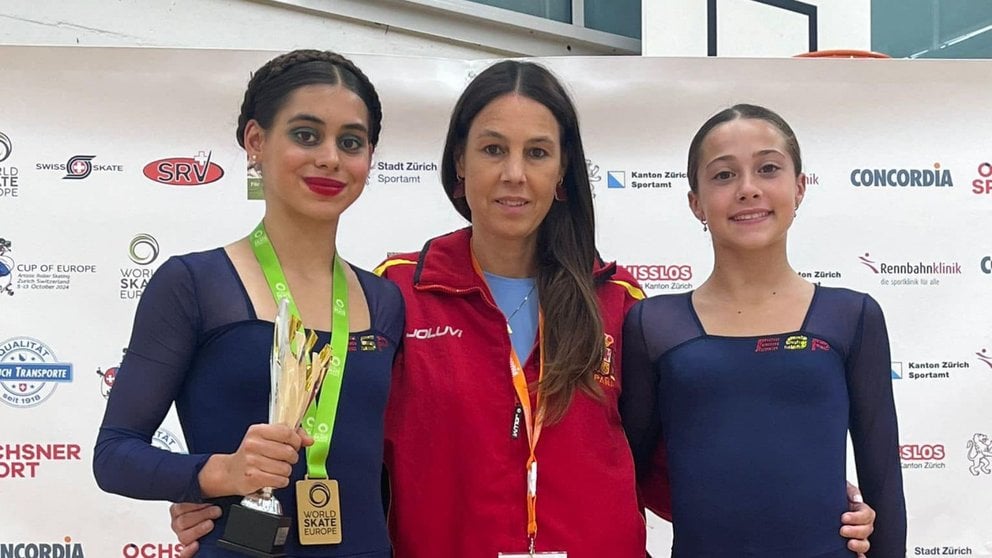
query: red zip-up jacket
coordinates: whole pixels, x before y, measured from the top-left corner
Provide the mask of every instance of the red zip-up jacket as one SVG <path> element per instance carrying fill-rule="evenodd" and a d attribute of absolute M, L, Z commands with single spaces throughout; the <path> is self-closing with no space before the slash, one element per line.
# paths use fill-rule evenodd
<path fill-rule="evenodd" d="M 470 261 L 470 228 L 429 240 L 422 251 L 388 258 L 377 271 L 399 285 L 406 303 L 406 332 L 395 362 L 386 419 L 385 456 L 392 492 L 389 519 L 393 544 L 397 558 L 496 558 L 497 553 L 528 551 L 525 464 L 530 453 L 525 431 L 511 437 L 516 401 L 509 365 L 511 345 L 504 317 Z M 597 377 L 606 399 L 599 401 L 579 390 L 561 422 L 545 426 L 535 451 L 539 465 L 536 550 L 567 551 L 569 558 L 643 558 L 645 554 L 645 525 L 637 502 L 633 460 L 618 413 L 623 320 L 628 308 L 644 295 L 631 276 L 611 262 L 594 270 L 607 352 Z M 539 355 L 536 347 L 524 366 L 528 383 L 538 379 Z"/>

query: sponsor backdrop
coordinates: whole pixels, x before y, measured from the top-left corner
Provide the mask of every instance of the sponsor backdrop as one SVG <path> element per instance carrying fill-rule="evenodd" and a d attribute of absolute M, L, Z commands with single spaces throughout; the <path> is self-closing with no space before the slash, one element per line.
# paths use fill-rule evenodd
<path fill-rule="evenodd" d="M 989 62 L 602 58 L 545 59 L 567 83 L 579 106 L 598 214 L 600 252 L 630 269 L 651 295 L 690 290 L 706 278 L 712 262 L 709 238 L 686 208 L 685 152 L 692 134 L 709 115 L 735 102 L 755 102 L 776 109 L 795 127 L 803 149 L 810 188 L 791 235 L 793 265 L 813 282 L 871 292 L 886 310 L 892 346 L 892 376 L 900 415 L 901 449 L 910 520 L 909 555 L 992 555 L 992 418 L 987 407 L 992 388 L 992 145 L 989 141 L 991 66 Z M 100 492 L 91 475 L 92 448 L 106 400 L 128 339 L 136 304 L 149 277 L 168 256 L 223 245 L 248 233 L 263 213 L 258 179 L 247 176 L 245 156 L 233 140 L 237 113 L 249 74 L 273 53 L 241 51 L 1 47 L 4 70 L 0 83 L 0 469 L 0 557 L 177 557 L 164 503 L 132 501 Z M 438 164 L 449 112 L 462 87 L 488 62 L 356 55 L 380 89 L 385 109 L 384 131 L 365 193 L 342 221 L 340 252 L 356 264 L 370 269 L 390 252 L 416 250 L 429 237 L 464 225 L 441 193 Z M 152 440 L 161 447 L 185 452 L 185 441 L 172 414 Z M 666 523 L 651 519 L 650 549 L 665 556 L 671 538 Z"/>

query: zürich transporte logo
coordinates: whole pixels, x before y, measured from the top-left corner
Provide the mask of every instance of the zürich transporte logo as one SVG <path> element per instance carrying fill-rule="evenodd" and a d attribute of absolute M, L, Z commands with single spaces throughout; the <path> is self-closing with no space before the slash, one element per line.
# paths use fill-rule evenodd
<path fill-rule="evenodd" d="M 62 542 L 0 542 L 0 556 L 15 558 L 86 558 L 82 543 L 73 542 L 71 537 L 65 536 Z"/>
<path fill-rule="evenodd" d="M 51 348 L 40 341 L 29 337 L 14 337 L 0 343 L 0 400 L 13 407 L 32 407 L 43 403 L 55 390 L 58 384 L 72 382 L 73 378 L 72 364 L 58 361 Z"/>
<path fill-rule="evenodd" d="M 161 184 L 173 186 L 199 186 L 215 182 L 224 176 L 224 171 L 221 166 L 211 161 L 212 151 L 199 151 L 194 157 L 171 157 L 153 161 L 144 166 L 143 173 L 145 177 Z"/>
<path fill-rule="evenodd" d="M 954 187 L 953 179 L 950 170 L 941 168 L 940 162 L 933 164 L 933 168 L 916 169 L 894 168 L 857 168 L 852 170 L 850 176 L 850 183 L 856 187 Z"/>

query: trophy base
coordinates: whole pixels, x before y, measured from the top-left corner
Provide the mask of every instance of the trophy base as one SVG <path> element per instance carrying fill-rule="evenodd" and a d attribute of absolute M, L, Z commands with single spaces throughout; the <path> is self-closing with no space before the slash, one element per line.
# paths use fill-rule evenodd
<path fill-rule="evenodd" d="M 218 546 L 238 553 L 257 558 L 283 558 L 287 555 L 284 551 L 284 544 L 289 532 L 292 522 L 290 518 L 250 509 L 239 504 L 231 505 L 223 536 L 218 541 Z"/>

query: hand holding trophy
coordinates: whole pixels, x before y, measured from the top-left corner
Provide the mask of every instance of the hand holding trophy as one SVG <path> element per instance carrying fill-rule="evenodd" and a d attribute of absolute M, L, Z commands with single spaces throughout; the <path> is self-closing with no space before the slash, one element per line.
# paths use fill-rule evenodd
<path fill-rule="evenodd" d="M 275 322 L 270 367 L 269 423 L 285 425 L 296 429 L 319 392 L 331 360 L 331 346 L 327 345 L 318 353 L 311 353 L 317 340 L 316 333 L 305 331 L 300 320 L 291 312 L 287 299 L 281 299 Z M 218 543 L 221 547 L 252 556 L 270 558 L 286 556 L 282 550 L 292 522 L 290 518 L 282 515 L 282 505 L 274 496 L 272 488 L 267 487 L 245 496 L 241 503 L 232 506 L 224 533 Z"/>

